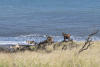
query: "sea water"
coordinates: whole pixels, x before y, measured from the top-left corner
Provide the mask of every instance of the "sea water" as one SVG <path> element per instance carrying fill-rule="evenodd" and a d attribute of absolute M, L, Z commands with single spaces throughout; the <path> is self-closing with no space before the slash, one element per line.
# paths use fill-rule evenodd
<path fill-rule="evenodd" d="M 73 36 L 70 37 L 74 40 L 80 41 L 81 40 L 85 40 L 85 39 L 88 35 L 89 34 L 97 30 L 100 30 L 100 0 L 64 0 L 0 0 L 0 44 L 20 43 L 25 43 L 26 40 L 33 40 L 37 42 L 38 42 L 42 41 L 46 39 L 46 35 L 53 36 L 55 41 L 63 41 L 62 32 L 69 33 Z M 93 40 L 100 40 L 100 32 L 93 37 Z"/>

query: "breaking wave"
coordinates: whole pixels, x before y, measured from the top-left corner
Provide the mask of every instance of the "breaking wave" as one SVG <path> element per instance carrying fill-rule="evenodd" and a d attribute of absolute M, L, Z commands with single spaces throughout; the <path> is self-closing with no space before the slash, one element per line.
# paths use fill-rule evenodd
<path fill-rule="evenodd" d="M 29 34 L 31 35 L 22 35 L 15 37 L 0 37 L 0 45 L 3 44 L 13 44 L 22 43 L 26 43 L 27 40 L 33 40 L 38 43 L 44 40 L 45 40 L 47 35 L 33 34 Z M 82 37 L 80 36 L 71 36 L 72 39 L 76 41 L 86 41 L 84 40 L 88 37 L 86 36 Z M 49 35 L 53 37 L 55 42 L 59 42 L 63 40 L 63 36 L 53 35 Z M 91 38 L 93 39 L 91 40 L 100 40 L 100 38 L 95 36 Z"/>

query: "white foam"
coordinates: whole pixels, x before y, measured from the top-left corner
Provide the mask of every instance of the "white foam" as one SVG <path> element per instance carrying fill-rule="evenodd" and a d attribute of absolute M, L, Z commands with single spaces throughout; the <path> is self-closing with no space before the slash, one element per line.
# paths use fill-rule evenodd
<path fill-rule="evenodd" d="M 28 35 L 23 35 L 15 37 L 0 37 L 0 45 L 3 44 L 13 44 L 22 43 L 26 43 L 27 40 L 34 40 L 36 42 L 40 42 L 46 39 L 46 35 L 35 34 L 32 34 Z M 72 39 L 76 41 L 86 41 L 84 40 L 88 37 L 87 36 L 83 37 L 77 36 L 71 36 L 71 40 Z M 57 36 L 49 35 L 53 37 L 55 42 L 59 42 L 63 40 L 63 36 Z M 100 38 L 95 36 L 91 38 L 93 39 L 91 40 L 100 40 Z"/>
<path fill-rule="evenodd" d="M 13 44 L 23 43 L 27 43 L 23 41 L 24 42 L 20 41 L 0 41 L 0 45 L 2 45 Z"/>

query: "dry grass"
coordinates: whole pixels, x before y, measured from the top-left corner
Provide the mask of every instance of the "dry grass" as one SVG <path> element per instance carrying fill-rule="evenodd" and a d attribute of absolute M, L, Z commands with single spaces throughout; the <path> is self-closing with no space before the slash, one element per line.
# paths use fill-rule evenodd
<path fill-rule="evenodd" d="M 46 53 L 43 51 L 38 52 L 32 51 L 34 52 L 26 51 L 23 53 L 24 52 L 12 53 L 0 53 L 0 67 L 100 67 L 100 62 L 99 64 L 100 60 L 100 42 L 98 41 L 96 41 L 88 50 L 81 52 L 83 53 L 78 54 L 78 49 L 79 51 L 80 47 L 79 48 L 75 48 L 71 50 L 67 49 L 69 50 L 57 50 L 53 51 L 50 53 Z M 82 43 L 83 42 L 79 43 L 82 44 Z"/>

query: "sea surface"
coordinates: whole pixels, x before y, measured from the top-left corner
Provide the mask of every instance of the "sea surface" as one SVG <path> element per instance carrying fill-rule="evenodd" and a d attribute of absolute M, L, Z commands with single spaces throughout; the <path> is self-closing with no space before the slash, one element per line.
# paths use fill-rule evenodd
<path fill-rule="evenodd" d="M 100 0 L 0 0 L 0 44 L 23 43 L 25 43 L 26 40 L 33 40 L 37 42 L 38 42 L 42 41 L 46 39 L 46 35 L 53 36 L 55 41 L 63 41 L 62 32 L 69 33 L 72 35 L 71 38 L 78 41 L 85 40 L 85 39 L 88 35 L 89 34 L 97 30 L 100 30 Z M 100 32 L 93 37 L 93 40 L 100 40 Z"/>

